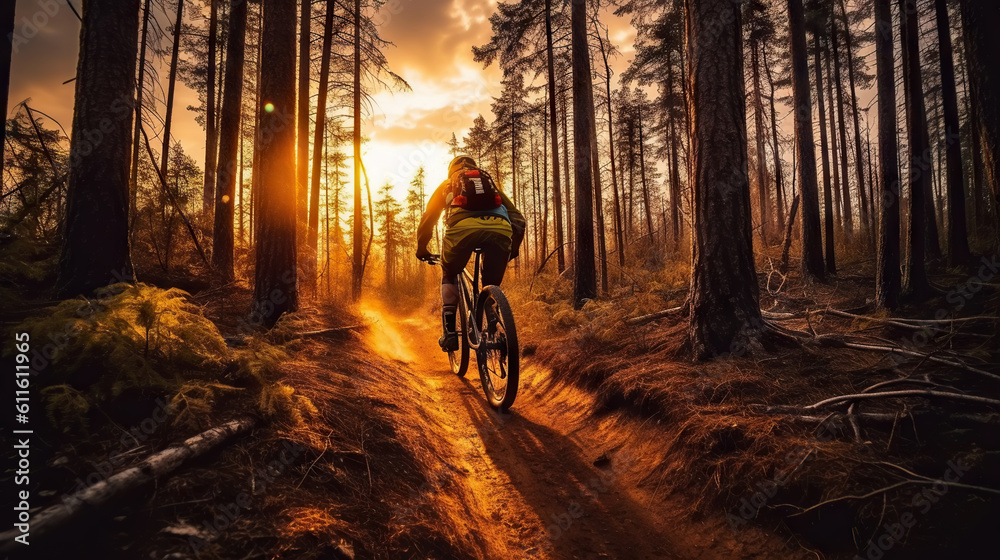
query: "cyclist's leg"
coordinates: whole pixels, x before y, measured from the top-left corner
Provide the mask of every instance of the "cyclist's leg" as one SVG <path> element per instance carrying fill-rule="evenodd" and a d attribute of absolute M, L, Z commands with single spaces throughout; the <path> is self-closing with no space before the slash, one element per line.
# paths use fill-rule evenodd
<path fill-rule="evenodd" d="M 500 285 L 503 279 L 511 250 L 511 237 L 498 232 L 487 232 L 482 235 L 480 246 L 483 250 L 483 285 Z"/>
<path fill-rule="evenodd" d="M 490 231 L 483 233 L 478 245 L 482 247 L 483 267 L 483 286 L 492 285 L 499 286 L 503 280 L 511 249 L 511 237 L 504 232 Z M 490 304 L 485 311 L 489 320 L 489 329 L 491 333 L 498 320 L 497 311 Z"/>
<path fill-rule="evenodd" d="M 457 343 L 456 328 L 456 316 L 459 302 L 458 277 L 468 262 L 474 247 L 469 244 L 468 231 L 460 228 L 447 228 L 442 244 L 442 278 L 441 285 L 442 307 L 442 325 L 444 333 L 440 345 L 447 350 Z"/>

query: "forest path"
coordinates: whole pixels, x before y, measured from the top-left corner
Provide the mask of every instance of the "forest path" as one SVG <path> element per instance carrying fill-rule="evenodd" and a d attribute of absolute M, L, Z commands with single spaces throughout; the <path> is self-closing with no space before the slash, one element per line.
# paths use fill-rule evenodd
<path fill-rule="evenodd" d="M 398 396 L 415 400 L 432 432 L 422 435 L 446 443 L 439 447 L 451 455 L 438 458 L 453 481 L 448 493 L 465 494 L 437 500 L 473 510 L 475 518 L 462 511 L 453 511 L 451 517 L 463 521 L 467 532 L 501 550 L 507 558 L 626 558 L 631 559 L 718 558 L 714 540 L 690 524 L 678 524 L 677 515 L 663 515 L 662 508 L 640 502 L 633 490 L 624 486 L 620 461 L 610 443 L 568 418 L 579 418 L 590 404 L 582 393 L 573 398 L 577 405 L 567 404 L 563 390 L 560 402 L 552 402 L 538 389 L 545 373 L 534 366 L 522 367 L 521 390 L 510 414 L 497 414 L 484 399 L 473 356 L 465 379 L 450 373 L 447 357 L 437 346 L 438 322 L 427 312 L 403 318 L 370 308 L 363 312 L 374 324 L 367 334 L 369 346 L 399 367 L 397 378 L 385 380 L 395 385 Z M 692 547 L 689 541 L 693 539 L 703 544 Z M 572 408 L 580 414 L 567 415 Z"/>

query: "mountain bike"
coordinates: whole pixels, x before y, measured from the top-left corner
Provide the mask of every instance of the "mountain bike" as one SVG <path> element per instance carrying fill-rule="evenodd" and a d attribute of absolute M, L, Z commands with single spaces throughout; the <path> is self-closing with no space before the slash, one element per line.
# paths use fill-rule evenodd
<path fill-rule="evenodd" d="M 489 403 L 495 408 L 505 411 L 512 405 L 517 393 L 519 374 L 519 353 L 517 335 L 512 311 L 505 295 L 499 287 L 491 285 L 479 288 L 482 263 L 482 249 L 476 249 L 472 273 L 466 268 L 458 278 L 459 301 L 456 316 L 456 327 L 459 332 L 459 349 L 448 353 L 452 372 L 459 376 L 464 376 L 468 368 L 470 353 L 474 351 L 483 390 Z M 422 261 L 435 265 L 440 264 L 440 255 L 432 255 Z"/>

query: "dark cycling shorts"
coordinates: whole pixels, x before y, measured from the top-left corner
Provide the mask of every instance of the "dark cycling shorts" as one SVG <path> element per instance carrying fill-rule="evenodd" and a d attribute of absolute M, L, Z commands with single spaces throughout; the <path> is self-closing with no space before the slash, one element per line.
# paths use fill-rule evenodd
<path fill-rule="evenodd" d="M 469 261 L 473 252 L 477 247 L 483 249 L 483 285 L 499 285 L 504 275 L 511 248 L 512 229 L 509 222 L 497 216 L 466 218 L 446 229 L 442 245 L 442 263 L 445 279 L 450 279 L 460 274 Z"/>

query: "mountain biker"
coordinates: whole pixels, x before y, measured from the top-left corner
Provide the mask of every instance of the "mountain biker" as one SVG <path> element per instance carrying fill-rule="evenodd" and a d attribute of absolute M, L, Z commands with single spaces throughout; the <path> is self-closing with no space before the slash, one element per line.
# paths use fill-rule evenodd
<path fill-rule="evenodd" d="M 524 236 L 526 221 L 509 198 L 497 188 L 488 174 L 477 167 L 473 158 L 462 155 L 454 158 L 448 166 L 448 178 L 432 193 L 418 228 L 416 258 L 425 260 L 432 256 L 427 247 L 442 211 L 446 211 L 446 226 L 441 249 L 442 278 L 441 285 L 443 336 L 438 340 L 443 351 L 455 351 L 460 347 L 456 330 L 456 313 L 459 295 L 457 281 L 476 247 L 482 249 L 483 260 L 482 285 L 500 285 L 508 262 L 516 258 Z"/>

